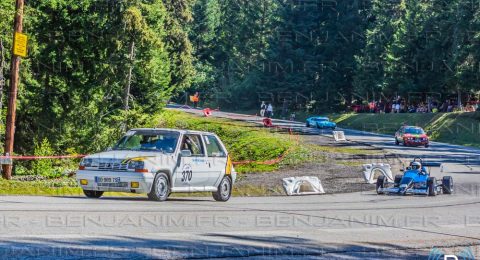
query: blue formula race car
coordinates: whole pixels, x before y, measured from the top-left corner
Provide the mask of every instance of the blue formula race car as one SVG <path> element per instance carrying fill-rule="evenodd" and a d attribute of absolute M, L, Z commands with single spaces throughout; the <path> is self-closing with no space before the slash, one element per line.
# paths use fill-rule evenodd
<path fill-rule="evenodd" d="M 399 175 L 395 176 L 393 186 L 389 184 L 384 175 L 378 177 L 376 186 L 377 194 L 395 194 L 404 195 L 409 194 L 435 196 L 440 193 L 447 194 L 452 194 L 453 190 L 453 179 L 449 176 L 444 176 L 441 181 L 437 181 L 436 178 L 431 176 L 427 168 L 428 167 L 441 166 L 437 163 L 425 163 L 419 158 L 415 158 L 406 169 L 403 175 Z"/>
<path fill-rule="evenodd" d="M 311 117 L 307 118 L 306 123 L 306 127 L 313 127 L 323 129 L 335 129 L 336 127 L 336 123 L 331 121 L 330 120 L 330 119 L 326 117 L 322 117 L 316 116 L 315 117 Z"/>

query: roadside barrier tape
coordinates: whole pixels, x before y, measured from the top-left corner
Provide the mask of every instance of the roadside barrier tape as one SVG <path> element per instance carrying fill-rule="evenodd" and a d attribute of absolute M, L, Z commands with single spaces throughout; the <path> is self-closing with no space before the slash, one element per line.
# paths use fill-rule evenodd
<path fill-rule="evenodd" d="M 87 155 L 60 155 L 58 156 L 0 156 L 0 159 L 4 159 L 23 160 L 27 160 L 46 159 L 65 159 L 82 158 L 86 156 Z"/>

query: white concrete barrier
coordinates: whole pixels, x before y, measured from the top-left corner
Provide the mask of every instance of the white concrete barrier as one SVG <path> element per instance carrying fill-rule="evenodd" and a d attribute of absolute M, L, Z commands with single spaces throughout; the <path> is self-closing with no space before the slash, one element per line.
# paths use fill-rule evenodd
<path fill-rule="evenodd" d="M 301 177 L 292 177 L 283 179 L 283 186 L 288 196 L 303 195 L 309 195 L 324 194 L 325 192 L 322 185 L 320 180 L 316 177 L 305 176 Z"/>
<path fill-rule="evenodd" d="M 342 141 L 346 141 L 346 137 L 345 136 L 344 131 L 333 131 L 333 136 L 335 140 L 336 141 L 338 142 Z"/>
<path fill-rule="evenodd" d="M 388 164 L 364 164 L 363 167 L 364 171 L 363 172 L 364 178 L 367 183 L 372 184 L 376 183 L 377 179 L 374 179 L 375 173 L 378 172 L 382 174 L 387 178 L 387 182 L 394 182 L 393 175 L 392 176 L 391 166 Z"/>

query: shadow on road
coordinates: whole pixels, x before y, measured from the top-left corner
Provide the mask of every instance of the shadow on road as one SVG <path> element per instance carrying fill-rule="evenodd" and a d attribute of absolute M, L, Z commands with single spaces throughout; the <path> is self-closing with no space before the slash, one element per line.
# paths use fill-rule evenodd
<path fill-rule="evenodd" d="M 211 233 L 212 234 L 198 235 L 198 239 L 189 240 L 146 238 L 128 236 L 70 239 L 57 239 L 29 237 L 14 240 L 0 239 L 0 247 L 2 251 L 2 258 L 42 258 L 83 259 L 101 258 L 130 259 L 197 259 L 220 258 L 236 258 L 240 257 L 261 258 L 291 259 L 295 258 L 310 259 L 317 258 L 334 259 L 347 259 L 358 258 L 381 259 L 394 258 L 399 256 L 403 259 L 417 259 L 426 257 L 430 248 L 420 249 L 385 243 L 374 243 L 349 245 L 320 243 L 307 239 L 285 236 L 248 236 Z"/>

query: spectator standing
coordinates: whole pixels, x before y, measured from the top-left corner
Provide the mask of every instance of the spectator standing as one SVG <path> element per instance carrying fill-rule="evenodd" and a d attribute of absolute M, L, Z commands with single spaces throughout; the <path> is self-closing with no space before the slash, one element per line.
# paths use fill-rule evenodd
<path fill-rule="evenodd" d="M 267 104 L 266 113 L 266 117 L 270 118 L 273 117 L 273 107 L 271 103 L 269 103 Z"/>
<path fill-rule="evenodd" d="M 199 100 L 199 92 L 196 92 L 193 97 L 193 100 L 194 108 L 197 108 Z"/>
<path fill-rule="evenodd" d="M 295 121 L 296 117 L 296 113 L 294 112 L 292 112 L 290 116 L 290 121 Z"/>
<path fill-rule="evenodd" d="M 400 113 L 400 110 L 401 106 L 399 101 L 398 100 L 395 104 L 395 113 Z"/>
<path fill-rule="evenodd" d="M 265 116 L 265 112 L 267 107 L 266 106 L 265 102 L 263 100 L 260 107 L 260 116 L 263 117 Z"/>

